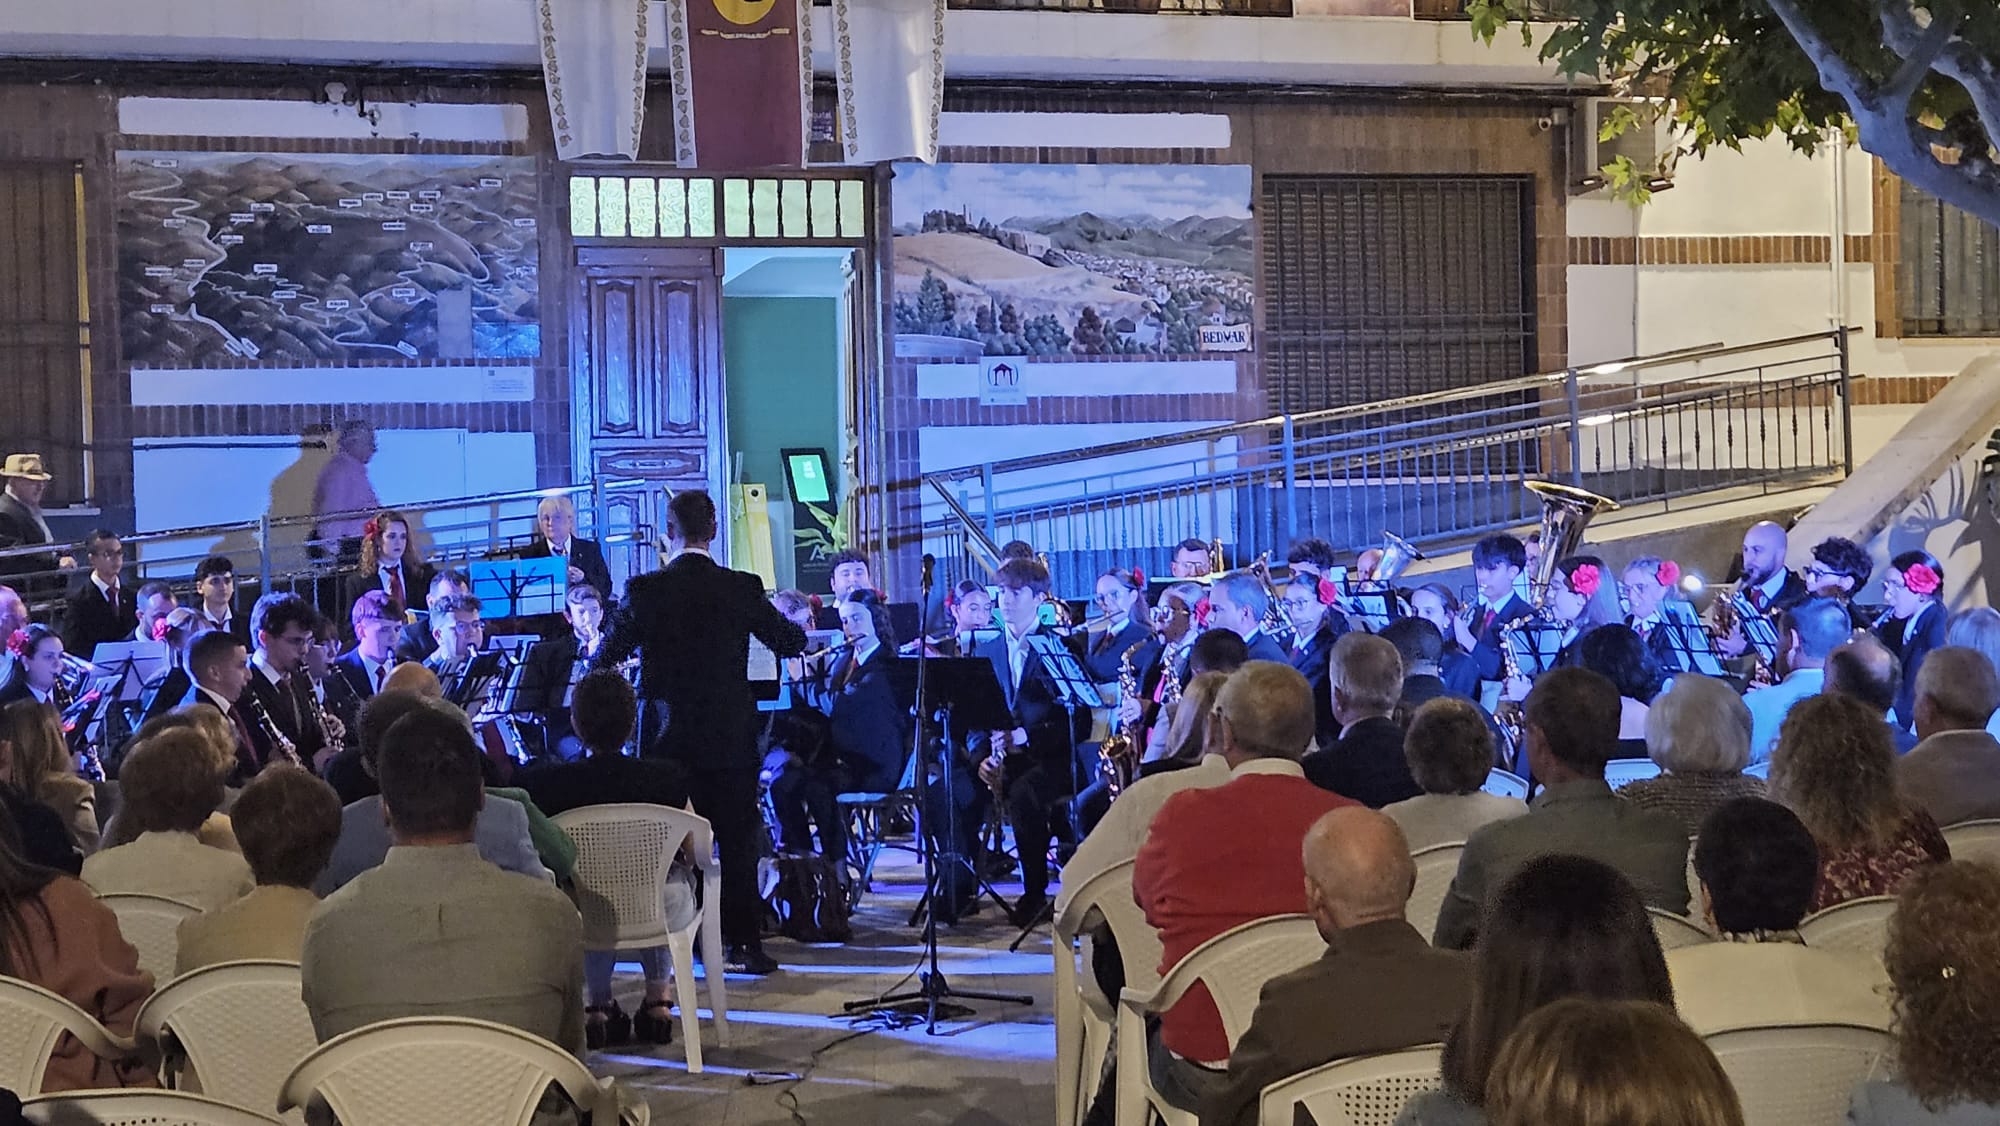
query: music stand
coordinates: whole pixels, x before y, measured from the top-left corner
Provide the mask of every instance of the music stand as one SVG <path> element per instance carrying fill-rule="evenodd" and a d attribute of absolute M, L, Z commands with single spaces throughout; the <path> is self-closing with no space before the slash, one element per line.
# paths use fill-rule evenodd
<path fill-rule="evenodd" d="M 1775 671 L 1780 648 L 1778 626 L 1773 616 L 1761 613 L 1740 615 L 1738 620 L 1745 638 L 1755 649 L 1764 667 Z"/>
<path fill-rule="evenodd" d="M 564 611 L 568 586 L 568 561 L 566 557 L 551 557 L 533 559 L 478 561 L 468 563 L 466 569 L 472 592 L 482 603 L 482 615 L 489 619 L 513 619 L 536 616 L 560 615 Z"/>
<path fill-rule="evenodd" d="M 939 967 L 936 897 L 943 889 L 938 842 L 950 847 L 946 858 L 963 863 L 957 852 L 957 810 L 952 790 L 957 749 L 951 740 L 954 716 L 972 730 L 1011 730 L 1013 719 L 991 662 L 983 658 L 930 658 L 921 646 L 916 660 L 891 662 L 891 683 L 900 701 L 908 699 L 920 721 L 915 724 L 913 754 L 922 755 L 925 706 L 935 704 L 943 727 L 942 782 L 945 786 L 945 835 L 931 833 L 928 772 L 920 758 L 915 770 L 917 835 L 925 866 L 926 900 L 932 904 L 924 929 L 928 970 L 920 972 L 917 989 L 844 1003 L 844 1011 L 897 1008 L 914 1001 L 924 1005 L 928 1034 L 936 1035 L 940 1009 L 951 1009 L 948 997 L 1030 1005 L 1034 1001 L 1027 995 L 960 990 L 948 984 Z M 1006 909 L 1005 901 L 985 883 L 974 866 L 974 879 Z M 925 575 L 931 573 L 927 556 Z"/>
<path fill-rule="evenodd" d="M 445 700 L 473 715 L 472 705 L 493 695 L 497 686 L 504 686 L 508 671 L 508 655 L 502 651 L 488 649 L 475 654 L 460 670 L 448 674 L 441 680 Z"/>
<path fill-rule="evenodd" d="M 121 682 L 119 700 L 136 701 L 142 693 L 144 685 L 165 672 L 171 664 L 171 655 L 166 642 L 119 641 L 99 643 L 93 651 L 91 662 L 101 672 L 131 674 L 135 682 L 128 688 Z"/>
<path fill-rule="evenodd" d="M 1712 640 L 1700 622 L 1692 605 L 1684 601 L 1670 600 L 1662 603 L 1659 609 L 1660 623 L 1654 628 L 1667 630 L 1667 651 L 1675 672 L 1690 672 L 1721 679 L 1727 676 L 1713 647 Z"/>
<path fill-rule="evenodd" d="M 1522 675 L 1533 678 L 1553 669 L 1560 653 L 1562 641 L 1569 628 L 1565 623 L 1545 618 L 1533 618 L 1518 627 L 1502 633 L 1502 643 L 1508 647 Z"/>

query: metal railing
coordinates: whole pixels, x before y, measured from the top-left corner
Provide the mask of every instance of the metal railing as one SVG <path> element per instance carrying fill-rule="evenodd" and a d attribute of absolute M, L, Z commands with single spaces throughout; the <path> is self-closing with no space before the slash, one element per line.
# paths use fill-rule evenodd
<path fill-rule="evenodd" d="M 1292 540 L 1313 535 L 1349 549 L 1378 545 L 1384 529 L 1433 549 L 1539 520 L 1540 507 L 1520 483 L 1537 478 L 1561 480 L 1629 504 L 1713 499 L 1789 489 L 1843 477 L 1852 470 L 1846 330 L 1842 330 L 1731 347 L 1709 346 L 1379 402 L 1211 427 L 1059 453 L 965 466 L 925 475 L 923 543 L 951 581 L 989 571 L 998 542 L 1023 539 L 1049 555 L 1065 593 L 1080 593 L 1106 568 L 1139 565 L 1161 574 L 1175 544 L 1185 538 L 1222 539 L 1240 563 L 1268 550 L 1279 560 Z"/>
<path fill-rule="evenodd" d="M 309 515 L 264 516 L 251 520 L 121 534 L 127 560 L 124 578 L 134 584 L 162 579 L 184 592 L 198 562 L 214 554 L 230 557 L 241 585 L 259 592 L 290 591 L 310 597 L 354 568 L 353 560 L 341 558 L 338 544 L 315 536 L 317 526 L 328 521 L 373 517 L 377 509 Z M 536 507 L 543 498 L 569 496 L 578 513 L 578 535 L 604 544 L 651 543 L 651 528 L 608 530 L 606 494 L 643 486 L 643 480 L 612 480 L 383 506 L 410 519 L 413 551 L 432 563 L 451 565 L 505 554 L 524 545 L 535 532 Z M 25 546 L 0 550 L 0 583 L 22 591 L 36 617 L 46 617 L 62 599 L 65 589 L 87 573 L 86 543 Z M 37 560 L 68 555 L 77 565 L 71 568 L 39 567 L 7 573 L 9 560 Z M 346 610 L 322 605 L 321 610 L 342 618 Z"/>

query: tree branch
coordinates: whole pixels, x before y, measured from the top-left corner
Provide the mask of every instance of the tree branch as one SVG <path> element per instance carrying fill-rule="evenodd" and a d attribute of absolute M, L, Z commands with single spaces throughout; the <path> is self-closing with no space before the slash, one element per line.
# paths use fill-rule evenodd
<path fill-rule="evenodd" d="M 1914 97 L 1935 66 L 1962 19 L 1962 13 L 1947 18 L 1936 5 L 1931 9 L 1932 19 L 1929 28 L 1918 29 L 1906 0 L 1877 0 L 1877 9 L 1884 28 L 1885 42 L 1904 59 L 1902 66 L 1881 91 L 1884 98 L 1907 105 Z"/>
<path fill-rule="evenodd" d="M 1934 71 L 1959 84 L 1967 93 L 1990 146 L 2000 151 L 2000 67 L 1956 35 L 1948 39 L 1932 63 Z M 1907 60 L 1918 50 L 1924 34 L 1907 5 L 1886 0 L 1879 8 L 1886 44 Z M 1933 28 L 1942 21 L 1933 8 Z M 1961 16 L 1951 21 L 1955 32 L 1962 21 Z"/>
<path fill-rule="evenodd" d="M 1850 107 L 1875 101 L 1875 92 L 1865 78 L 1842 58 L 1806 16 L 1798 0 L 1766 0 L 1772 10 L 1805 53 L 1819 75 L 1824 89 L 1848 101 Z"/>

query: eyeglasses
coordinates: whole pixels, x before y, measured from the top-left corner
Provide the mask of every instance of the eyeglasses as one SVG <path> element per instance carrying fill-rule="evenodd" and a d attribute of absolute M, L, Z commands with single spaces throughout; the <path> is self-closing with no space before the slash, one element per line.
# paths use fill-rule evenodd
<path fill-rule="evenodd" d="M 1805 577 L 1819 579 L 1841 577 L 1840 573 L 1827 568 L 1817 563 L 1806 566 L 1802 573 Z"/>
<path fill-rule="evenodd" d="M 1907 591 L 1908 588 L 1903 580 L 1899 578 L 1891 576 L 1892 577 L 1885 577 L 1882 584 L 1885 591 Z"/>

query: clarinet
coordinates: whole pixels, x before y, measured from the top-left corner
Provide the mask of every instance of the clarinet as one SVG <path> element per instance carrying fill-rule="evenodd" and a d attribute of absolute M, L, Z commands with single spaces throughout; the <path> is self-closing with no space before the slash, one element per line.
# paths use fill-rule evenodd
<path fill-rule="evenodd" d="M 251 721 L 258 725 L 270 741 L 274 754 L 293 765 L 303 765 L 295 745 L 277 725 L 260 699 L 252 692 L 246 691 L 239 703 L 249 714 Z"/>

